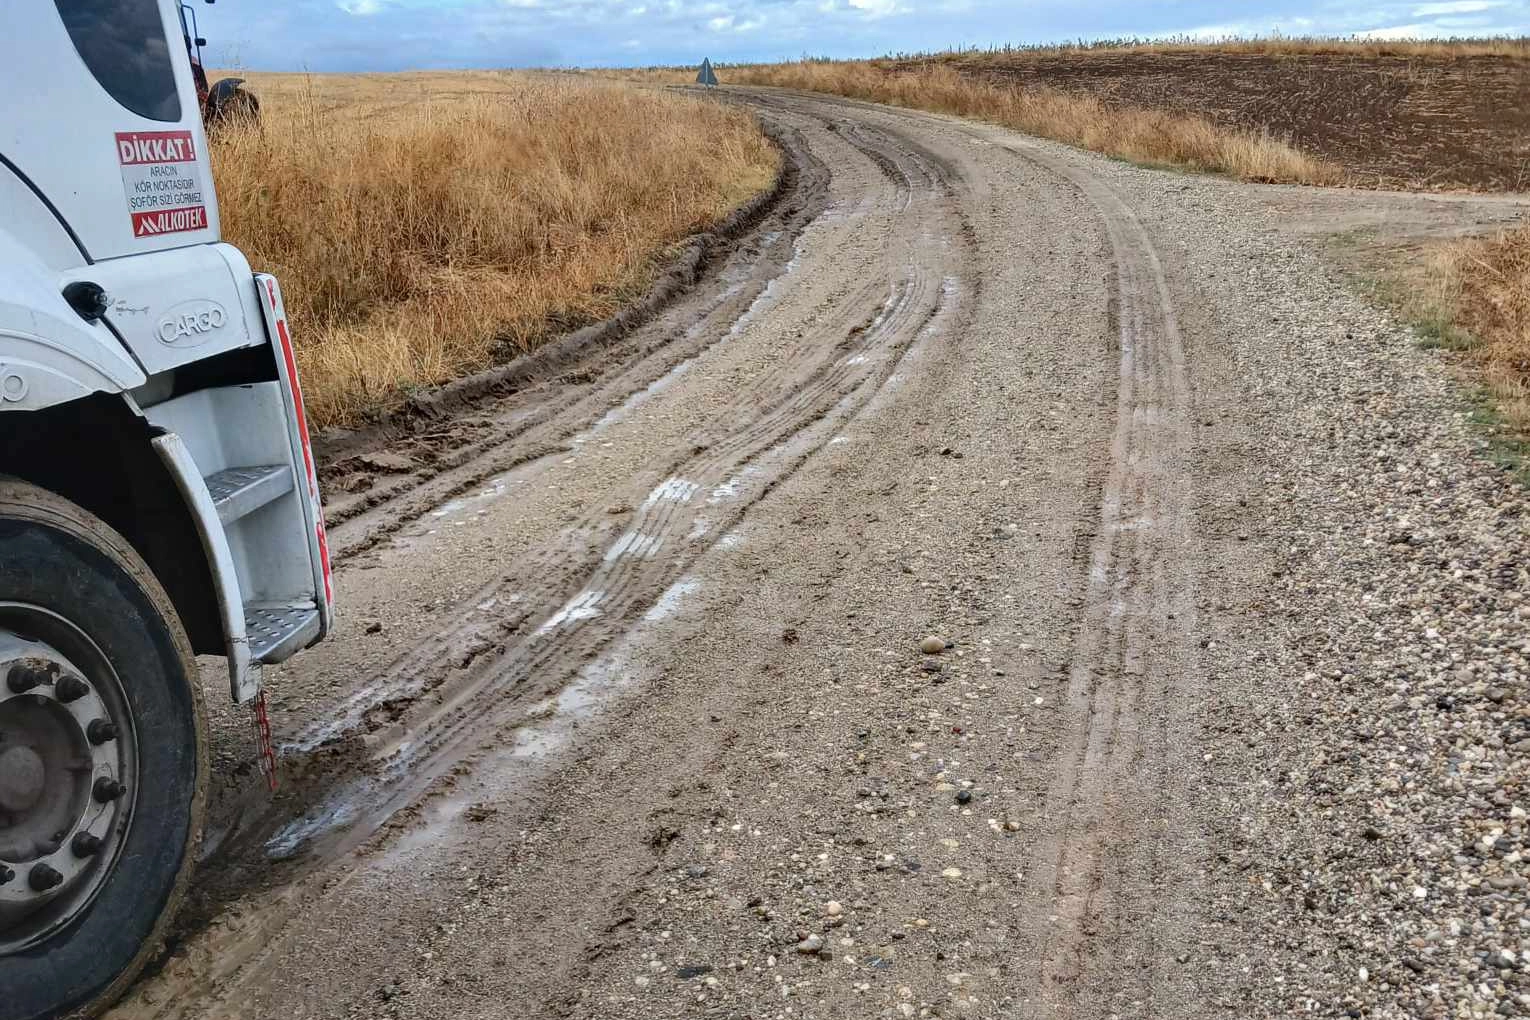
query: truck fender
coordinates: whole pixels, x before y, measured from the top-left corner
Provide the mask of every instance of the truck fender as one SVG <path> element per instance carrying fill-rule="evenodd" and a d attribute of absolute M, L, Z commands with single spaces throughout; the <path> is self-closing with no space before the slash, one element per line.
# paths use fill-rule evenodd
<path fill-rule="evenodd" d="M 7 272 L 0 275 L 0 411 L 39 410 L 97 392 L 118 393 L 144 384 L 146 377 L 108 327 L 99 321 L 87 322 L 66 303 L 55 275 L 9 232 L 0 226 L 0 264 L 7 265 Z"/>

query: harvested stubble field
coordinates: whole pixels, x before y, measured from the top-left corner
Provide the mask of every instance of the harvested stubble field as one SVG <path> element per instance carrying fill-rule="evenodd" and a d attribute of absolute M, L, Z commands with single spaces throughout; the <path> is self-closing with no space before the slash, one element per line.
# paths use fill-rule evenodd
<path fill-rule="evenodd" d="M 358 75 L 248 74 L 264 110 L 261 124 L 221 130 L 212 145 L 224 234 L 260 268 L 283 279 L 297 340 L 310 412 L 319 425 L 354 423 L 413 388 L 438 383 L 532 348 L 553 334 L 610 315 L 648 283 L 665 251 L 679 239 L 712 225 L 771 182 L 779 157 L 750 115 L 707 101 L 571 77 L 497 72 L 453 72 Z"/>

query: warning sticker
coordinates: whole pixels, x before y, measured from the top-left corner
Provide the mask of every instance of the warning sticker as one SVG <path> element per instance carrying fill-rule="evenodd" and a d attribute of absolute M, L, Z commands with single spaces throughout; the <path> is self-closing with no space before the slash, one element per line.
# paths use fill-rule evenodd
<path fill-rule="evenodd" d="M 193 132 L 178 130 L 150 132 L 118 132 L 115 136 L 118 159 L 134 237 L 147 237 L 161 234 L 205 229 L 209 224 Z"/>

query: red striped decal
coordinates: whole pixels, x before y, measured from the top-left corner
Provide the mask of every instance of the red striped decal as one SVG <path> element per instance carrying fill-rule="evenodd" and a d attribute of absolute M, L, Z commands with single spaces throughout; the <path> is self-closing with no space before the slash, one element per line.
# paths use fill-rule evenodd
<path fill-rule="evenodd" d="M 288 384 L 295 408 L 306 472 L 306 477 L 316 515 L 316 536 L 320 552 L 326 602 L 332 604 L 333 600 L 330 559 L 327 548 L 327 538 L 322 506 L 318 490 L 315 467 L 312 459 L 310 439 L 293 347 L 285 319 L 278 309 L 274 279 L 266 281 L 267 297 L 271 307 L 286 370 Z"/>

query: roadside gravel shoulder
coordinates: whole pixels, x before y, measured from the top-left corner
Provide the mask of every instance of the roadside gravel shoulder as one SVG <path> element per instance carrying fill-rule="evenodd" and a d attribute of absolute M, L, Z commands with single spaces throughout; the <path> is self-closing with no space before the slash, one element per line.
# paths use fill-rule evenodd
<path fill-rule="evenodd" d="M 1300 194 L 1122 171 L 1119 177 L 1168 228 L 1157 232 L 1176 265 L 1197 390 L 1233 396 L 1262 426 L 1251 444 L 1218 436 L 1228 397 L 1202 417 L 1206 445 L 1228 442 L 1230 455 L 1201 463 L 1238 466 L 1243 494 L 1230 506 L 1204 507 L 1205 530 L 1227 529 L 1259 548 L 1260 557 L 1209 620 L 1205 657 L 1221 695 L 1202 709 L 1209 760 L 1203 806 L 1213 828 L 1216 904 L 1207 917 L 1268 947 L 1250 958 L 1208 952 L 1208 969 L 1221 971 L 1228 1004 L 1255 1015 L 1465 1017 L 1530 1015 L 1524 947 L 1527 839 L 1525 791 L 1530 748 L 1527 501 L 1524 489 L 1490 463 L 1442 357 L 1421 348 L 1410 330 L 1358 299 L 1311 241 L 1293 241 L 1286 229 Z M 1333 202 L 1332 195 L 1314 193 L 1314 211 Z"/>

